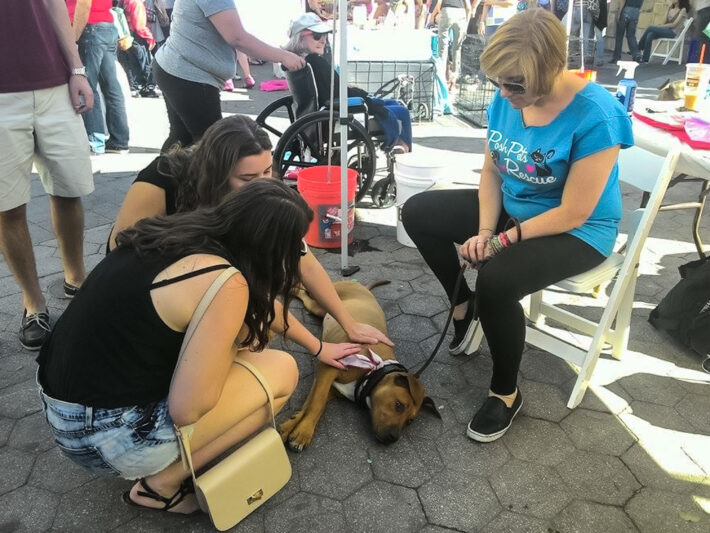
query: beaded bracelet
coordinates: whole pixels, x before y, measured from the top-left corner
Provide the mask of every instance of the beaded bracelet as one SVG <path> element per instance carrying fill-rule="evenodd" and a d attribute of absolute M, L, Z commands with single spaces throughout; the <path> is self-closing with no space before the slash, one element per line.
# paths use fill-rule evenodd
<path fill-rule="evenodd" d="M 488 240 L 492 253 L 492 255 L 496 255 L 502 251 L 504 247 L 500 240 L 498 236 L 494 236 L 489 239 Z"/>

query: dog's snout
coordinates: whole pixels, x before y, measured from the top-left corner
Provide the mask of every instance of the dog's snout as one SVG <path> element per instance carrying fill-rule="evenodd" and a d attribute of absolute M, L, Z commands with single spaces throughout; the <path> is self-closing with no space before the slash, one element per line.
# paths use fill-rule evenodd
<path fill-rule="evenodd" d="M 400 431 L 397 429 L 390 429 L 376 434 L 376 437 L 379 442 L 385 444 L 390 444 L 397 441 L 400 436 Z"/>

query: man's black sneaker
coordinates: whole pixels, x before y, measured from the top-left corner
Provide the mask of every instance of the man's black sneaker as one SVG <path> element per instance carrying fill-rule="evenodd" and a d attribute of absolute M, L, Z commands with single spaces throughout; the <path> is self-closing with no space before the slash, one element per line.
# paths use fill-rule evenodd
<path fill-rule="evenodd" d="M 113 153 L 126 154 L 129 152 L 129 148 L 126 146 L 122 146 L 115 144 L 110 140 L 105 143 L 105 153 Z"/>
<path fill-rule="evenodd" d="M 468 425 L 467 430 L 467 436 L 473 440 L 480 442 L 490 442 L 496 440 L 504 435 L 511 425 L 514 418 L 520 410 L 523 402 L 520 390 L 518 391 L 512 407 L 508 408 L 503 400 L 497 397 L 493 396 L 488 397 Z"/>
<path fill-rule="evenodd" d="M 32 351 L 36 351 L 40 349 L 43 343 L 47 338 L 51 330 L 49 320 L 49 316 L 48 311 L 35 313 L 28 315 L 26 308 L 23 312 L 19 337 L 20 342 L 25 349 Z"/>
<path fill-rule="evenodd" d="M 480 322 L 474 318 L 474 302 L 472 297 L 468 303 L 468 307 L 464 318 L 460 320 L 453 319 L 454 332 L 454 336 L 449 345 L 449 352 L 453 355 L 458 355 L 464 352 L 469 346 L 475 334 L 480 327 Z"/>
<path fill-rule="evenodd" d="M 65 280 L 64 279 L 63 286 L 64 294 L 66 298 L 73 298 L 77 293 L 79 289 L 79 287 L 77 287 L 69 283 Z"/>

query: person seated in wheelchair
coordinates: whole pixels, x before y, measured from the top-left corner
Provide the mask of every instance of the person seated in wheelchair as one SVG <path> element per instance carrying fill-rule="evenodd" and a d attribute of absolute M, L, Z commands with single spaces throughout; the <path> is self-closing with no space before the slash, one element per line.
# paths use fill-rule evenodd
<path fill-rule="evenodd" d="M 477 442 L 489 442 L 504 436 L 523 402 L 516 382 L 525 343 L 525 316 L 519 300 L 552 284 L 594 268 L 612 253 L 622 212 L 617 159 L 620 149 L 633 145 L 632 123 L 622 106 L 604 87 L 588 82 L 566 69 L 567 31 L 553 14 L 540 8 L 515 14 L 494 33 L 480 59 L 481 67 L 498 90 L 489 106 L 487 139 L 479 189 L 427 191 L 413 196 L 403 205 L 401 222 L 446 292 L 453 308 L 454 336 L 448 348 L 453 355 L 469 353 L 482 326 L 494 365 L 488 396 L 469 423 L 466 435 Z M 461 244 L 460 256 L 478 269 L 474 294 L 465 282 L 454 294 L 460 265 L 455 243 Z"/>
<path fill-rule="evenodd" d="M 267 133 L 250 118 L 242 115 L 235 115 L 221 119 L 208 128 L 201 140 L 186 149 L 176 148 L 158 157 L 142 170 L 127 193 L 109 237 L 107 252 L 116 248 L 118 235 L 141 220 L 149 217 L 170 215 L 216 205 L 232 191 L 239 190 L 251 182 L 272 177 L 271 142 Z M 381 332 L 370 326 L 355 321 L 338 296 L 329 276 L 316 257 L 307 248 L 299 262 L 299 272 L 303 285 L 330 314 L 334 316 L 347 332 L 352 343 L 374 344 L 378 342 L 392 343 Z M 358 344 L 345 343 L 339 344 L 323 343 L 322 348 L 319 339 L 293 317 L 289 316 L 290 327 L 288 337 L 312 353 L 318 353 L 322 360 L 333 361 L 350 354 Z"/>
<path fill-rule="evenodd" d="M 301 70 L 294 72 L 285 71 L 297 107 L 296 112 L 298 116 L 327 106 L 330 99 L 332 64 L 324 57 L 327 41 L 327 36 L 332 30 L 328 23 L 324 22 L 314 13 L 305 13 L 292 23 L 289 33 L 290 38 L 285 49 L 305 58 L 306 66 Z M 347 97 L 361 97 L 368 109 L 369 113 L 373 115 L 384 134 L 382 149 L 386 151 L 410 151 L 412 144 L 411 116 L 408 109 L 397 100 L 371 97 L 366 91 L 349 85 Z M 339 77 L 336 71 L 334 75 L 334 98 L 339 98 Z M 312 101 L 312 88 L 315 84 L 316 102 Z"/>

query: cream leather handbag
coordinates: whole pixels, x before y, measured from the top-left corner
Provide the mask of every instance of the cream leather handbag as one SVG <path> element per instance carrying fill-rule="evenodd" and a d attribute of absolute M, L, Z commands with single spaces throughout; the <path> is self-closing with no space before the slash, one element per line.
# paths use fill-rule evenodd
<path fill-rule="evenodd" d="M 234 361 L 251 372 L 260 383 L 266 393 L 271 413 L 271 425 L 257 433 L 216 464 L 197 476 L 193 467 L 190 444 L 193 426 L 175 427 L 184 467 L 191 470 L 197 499 L 202 510 L 209 515 L 215 528 L 221 531 L 229 529 L 251 513 L 282 488 L 292 476 L 291 466 L 284 446 L 275 426 L 272 394 L 263 376 L 257 368 L 245 361 Z M 185 335 L 180 354 L 181 358 L 202 316 L 223 283 L 237 271 L 231 266 L 217 278 L 206 292 L 195 311 Z"/>

